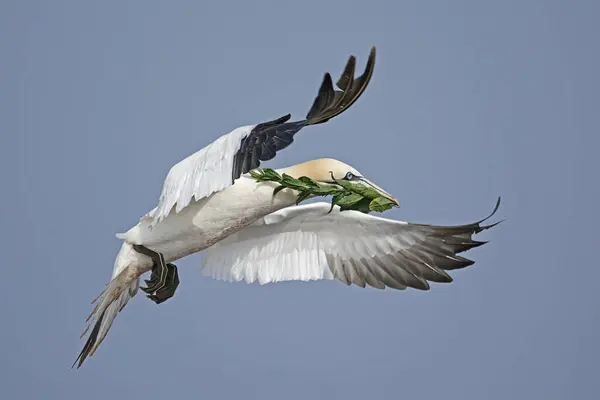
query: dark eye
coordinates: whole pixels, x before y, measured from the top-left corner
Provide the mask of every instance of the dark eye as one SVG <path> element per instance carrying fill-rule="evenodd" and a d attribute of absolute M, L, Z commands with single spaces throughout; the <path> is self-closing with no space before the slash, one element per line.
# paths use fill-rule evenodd
<path fill-rule="evenodd" d="M 352 172 L 347 172 L 347 174 L 346 174 L 344 179 L 347 180 L 353 180 L 355 176 Z"/>

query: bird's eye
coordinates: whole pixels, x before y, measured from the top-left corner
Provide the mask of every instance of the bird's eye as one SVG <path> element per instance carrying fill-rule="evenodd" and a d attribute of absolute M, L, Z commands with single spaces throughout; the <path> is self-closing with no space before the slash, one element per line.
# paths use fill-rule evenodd
<path fill-rule="evenodd" d="M 345 180 L 353 180 L 355 176 L 354 175 L 352 172 L 347 172 L 347 174 L 345 176 Z"/>

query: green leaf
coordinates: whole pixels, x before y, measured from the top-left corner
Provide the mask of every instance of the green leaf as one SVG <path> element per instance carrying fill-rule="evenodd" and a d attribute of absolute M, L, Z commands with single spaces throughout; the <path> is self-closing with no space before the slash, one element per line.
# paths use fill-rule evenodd
<path fill-rule="evenodd" d="M 281 185 L 277 187 L 273 190 L 273 197 L 279 192 L 287 187 L 284 187 L 286 186 Z"/>
<path fill-rule="evenodd" d="M 370 209 L 370 205 L 371 199 L 365 197 L 360 201 L 353 206 L 352 207 L 353 210 L 359 211 L 367 214 L 371 211 Z"/>
<path fill-rule="evenodd" d="M 383 212 L 390 209 L 394 206 L 394 202 L 384 197 L 378 197 L 370 202 L 369 207 L 370 210 L 377 212 Z"/>
<path fill-rule="evenodd" d="M 334 207 L 334 205 L 336 205 L 338 201 L 342 200 L 341 199 L 344 195 L 344 193 L 340 193 L 333 196 L 332 195 L 331 207 L 329 211 L 328 210 L 328 214 L 331 213 Z"/>
<path fill-rule="evenodd" d="M 271 181 L 277 182 L 281 181 L 281 178 L 277 172 L 271 169 L 257 169 L 255 170 L 249 171 L 250 175 L 258 182 L 262 182 Z"/>
<path fill-rule="evenodd" d="M 350 182 L 351 181 L 343 180 L 334 180 L 336 184 L 337 184 L 347 190 L 353 191 L 352 190 L 353 186 L 355 186 L 356 185 Z"/>
<path fill-rule="evenodd" d="M 341 193 L 334 195 L 332 198 L 333 203 L 336 204 L 347 194 L 345 193 Z"/>
<path fill-rule="evenodd" d="M 269 168 L 266 168 L 262 170 L 264 176 L 270 179 L 271 180 L 278 181 L 282 180 L 282 179 L 281 175 L 274 170 Z"/>
<path fill-rule="evenodd" d="M 352 194 L 347 194 L 340 198 L 335 204 L 339 205 L 342 209 L 352 209 L 352 205 L 353 206 L 361 201 L 364 197 L 359 194 L 355 193 L 350 193 Z"/>
<path fill-rule="evenodd" d="M 282 176 L 282 181 L 286 183 L 287 184 L 298 186 L 306 186 L 306 184 L 302 182 L 302 181 L 292 177 L 293 176 L 288 175 L 284 173 Z"/>
<path fill-rule="evenodd" d="M 284 173 L 282 179 L 281 184 L 282 184 L 289 188 L 300 191 L 307 190 L 311 188 L 299 180 L 292 177 Z"/>
<path fill-rule="evenodd" d="M 249 173 L 252 177 L 256 179 L 260 179 L 262 175 L 262 170 L 258 169 L 256 170 L 250 170 Z"/>
<path fill-rule="evenodd" d="M 381 196 L 379 192 L 372 188 L 364 184 L 360 183 L 355 183 L 350 181 L 344 180 L 335 180 L 336 184 L 348 191 L 362 195 L 363 197 L 367 197 L 371 199 L 374 199 Z"/>
<path fill-rule="evenodd" d="M 370 199 L 374 199 L 379 197 L 382 195 L 374 189 L 364 185 L 364 184 L 357 183 L 352 185 L 350 190 L 361 195 Z"/>
<path fill-rule="evenodd" d="M 307 185 L 311 187 L 318 188 L 319 188 L 319 184 L 309 177 L 305 176 L 303 176 L 298 179 L 298 180 Z"/>
<path fill-rule="evenodd" d="M 313 189 L 311 189 L 313 193 L 313 194 L 322 196 L 333 195 L 340 193 L 340 192 L 343 193 L 343 191 L 339 191 L 341 190 L 335 186 L 331 185 L 322 185 L 317 188 Z"/>
<path fill-rule="evenodd" d="M 297 205 L 304 200 L 308 198 L 311 194 L 311 192 L 309 191 L 302 191 L 298 196 L 296 201 L 296 205 Z"/>

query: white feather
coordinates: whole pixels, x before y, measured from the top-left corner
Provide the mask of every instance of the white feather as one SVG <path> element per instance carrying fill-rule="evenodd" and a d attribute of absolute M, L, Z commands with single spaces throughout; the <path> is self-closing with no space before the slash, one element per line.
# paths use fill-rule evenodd
<path fill-rule="evenodd" d="M 229 133 L 222 136 L 207 146 L 176 164 L 170 170 L 164 182 L 157 207 L 147 214 L 143 219 L 150 219 L 153 226 L 169 215 L 174 206 L 177 213 L 189 205 L 192 199 L 199 200 L 224 189 L 232 185 L 232 173 L 234 158 L 241 145 L 241 141 L 251 132 L 255 125 L 248 125 L 236 129 Z"/>
<path fill-rule="evenodd" d="M 388 287 L 399 289 L 411 287 L 423 290 L 429 289 L 428 281 L 439 282 L 451 282 L 452 278 L 444 271 L 466 267 L 474 262 L 455 254 L 485 243 L 472 241 L 471 236 L 494 225 L 482 227 L 479 222 L 465 225 L 449 227 L 415 224 L 378 217 L 355 211 L 341 211 L 337 206 L 329 213 L 330 205 L 322 202 L 307 205 L 286 207 L 268 215 L 205 250 L 201 267 L 203 274 L 221 280 L 265 283 L 295 280 L 305 281 L 327 279 L 337 279 L 349 285 L 353 283 L 362 287 L 367 285 L 382 289 Z"/>
<path fill-rule="evenodd" d="M 374 257 L 387 255 L 409 247 L 413 236 L 425 237 L 423 232 L 419 235 L 417 229 L 406 223 L 372 216 L 360 212 L 350 211 L 340 212 L 337 207 L 329 214 L 330 205 L 326 203 L 316 203 L 306 205 L 289 207 L 270 214 L 255 223 L 205 250 L 201 267 L 204 274 L 220 280 L 267 283 L 294 280 L 306 281 L 311 280 L 332 279 L 343 272 L 342 265 L 348 265 L 352 276 L 350 281 L 363 282 L 366 275 L 372 274 L 369 270 L 382 269 L 373 261 Z M 366 267 L 360 259 L 371 260 Z M 385 273 L 379 270 L 378 275 Z"/>

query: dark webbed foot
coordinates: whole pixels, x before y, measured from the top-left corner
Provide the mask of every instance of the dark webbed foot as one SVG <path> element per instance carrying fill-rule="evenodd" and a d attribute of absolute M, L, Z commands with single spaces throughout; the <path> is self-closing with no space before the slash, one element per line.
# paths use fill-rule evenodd
<path fill-rule="evenodd" d="M 177 267 L 173 264 L 170 263 L 166 265 L 167 269 L 165 284 L 161 286 L 153 292 L 146 288 L 140 288 L 147 293 L 149 294 L 146 296 L 157 304 L 159 304 L 165 301 L 174 296 L 176 290 L 179 284 L 179 279 L 177 269 Z M 146 281 L 148 285 L 152 285 L 153 278 L 151 274 L 151 279 L 148 281 Z"/>
<path fill-rule="evenodd" d="M 142 245 L 133 245 L 134 250 L 149 257 L 153 260 L 152 270 L 150 280 L 144 280 L 148 287 L 141 287 L 140 289 L 147 293 L 147 297 L 157 304 L 164 302 L 173 296 L 180 282 L 178 275 L 177 268 L 174 264 L 166 263 L 162 254 L 151 250 Z"/>

